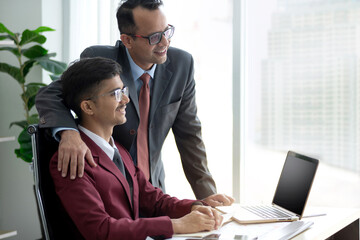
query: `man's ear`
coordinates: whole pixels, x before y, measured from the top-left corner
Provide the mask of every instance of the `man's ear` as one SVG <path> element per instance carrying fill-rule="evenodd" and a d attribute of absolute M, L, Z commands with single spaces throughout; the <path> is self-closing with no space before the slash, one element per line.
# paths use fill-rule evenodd
<path fill-rule="evenodd" d="M 80 104 L 81 109 L 84 114 L 88 115 L 92 115 L 95 113 L 93 112 L 95 105 L 94 107 L 94 103 L 90 100 L 83 100 Z"/>
<path fill-rule="evenodd" d="M 132 37 L 126 34 L 122 34 L 121 33 L 120 38 L 122 42 L 125 46 L 126 48 L 130 49 L 132 48 L 132 44 L 134 40 Z"/>

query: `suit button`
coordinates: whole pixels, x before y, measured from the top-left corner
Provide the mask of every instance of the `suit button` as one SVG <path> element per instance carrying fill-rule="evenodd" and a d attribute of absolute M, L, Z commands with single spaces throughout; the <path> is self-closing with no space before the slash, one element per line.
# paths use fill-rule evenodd
<path fill-rule="evenodd" d="M 44 117 L 41 117 L 40 119 L 40 123 L 43 124 L 47 123 L 46 122 Z"/>
<path fill-rule="evenodd" d="M 136 134 L 136 130 L 132 129 L 130 131 L 130 135 L 135 135 Z"/>

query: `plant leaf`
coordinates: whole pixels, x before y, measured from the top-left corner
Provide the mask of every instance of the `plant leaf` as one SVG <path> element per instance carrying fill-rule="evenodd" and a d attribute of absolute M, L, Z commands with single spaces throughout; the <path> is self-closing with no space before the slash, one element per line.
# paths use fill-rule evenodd
<path fill-rule="evenodd" d="M 48 50 L 44 49 L 43 47 L 39 45 L 35 45 L 27 49 L 24 49 L 22 53 L 23 53 L 24 56 L 30 59 L 36 58 L 44 56 L 48 53 Z"/>
<path fill-rule="evenodd" d="M 38 91 L 41 87 L 46 86 L 46 84 L 40 83 L 30 83 L 26 85 L 26 89 L 24 94 L 22 94 L 22 97 L 27 104 L 28 110 L 30 111 L 35 104 L 35 99 Z"/>
<path fill-rule="evenodd" d="M 56 53 L 50 53 L 46 55 L 46 56 L 50 58 L 51 57 L 55 57 L 56 55 Z"/>
<path fill-rule="evenodd" d="M 40 88 L 44 86 L 48 86 L 46 84 L 39 82 L 31 82 L 33 83 L 29 83 L 24 86 L 29 87 L 36 87 Z"/>
<path fill-rule="evenodd" d="M 39 123 L 39 116 L 38 114 L 34 114 L 30 116 L 29 115 L 28 121 L 27 119 L 28 125 L 37 124 Z"/>
<path fill-rule="evenodd" d="M 66 63 L 61 62 L 49 59 L 49 58 L 42 57 L 35 60 L 39 63 L 37 64 L 39 64 L 46 70 L 57 75 L 60 75 L 66 69 L 67 65 Z"/>
<path fill-rule="evenodd" d="M 12 36 L 8 34 L 4 35 L 0 35 L 0 41 L 5 39 L 9 39 L 12 40 L 14 45 L 17 45 L 18 41 L 18 35 L 17 33 L 13 36 Z"/>
<path fill-rule="evenodd" d="M 36 30 L 33 31 L 37 33 L 48 31 L 55 31 L 55 30 L 49 27 L 43 26 L 38 27 Z"/>
<path fill-rule="evenodd" d="M 0 41 L 6 39 L 11 39 L 10 36 L 11 35 L 5 34 L 7 35 L 0 34 Z"/>
<path fill-rule="evenodd" d="M 19 149 L 15 149 L 15 153 L 17 156 L 17 157 L 22 159 L 27 162 L 31 162 L 32 160 L 32 150 L 31 137 L 27 132 L 27 128 L 24 128 L 22 132 L 20 133 L 18 137 L 18 141 L 20 145 L 20 147 Z"/>
<path fill-rule="evenodd" d="M 36 32 L 35 32 L 27 29 L 23 31 L 20 43 L 18 44 L 21 46 L 31 42 L 36 42 L 42 44 L 46 42 L 46 37 Z"/>
<path fill-rule="evenodd" d="M 8 51 L 12 53 L 16 56 L 19 57 L 20 55 L 19 50 L 18 52 L 18 48 L 14 47 L 0 47 L 0 51 Z"/>
<path fill-rule="evenodd" d="M 21 76 L 21 73 L 19 68 L 15 67 L 5 63 L 0 63 L 0 72 L 3 72 L 7 73 L 14 78 L 20 83 L 18 84 L 23 84 L 25 81 L 24 77 Z"/>
<path fill-rule="evenodd" d="M 16 35 L 8 29 L 7 29 L 3 23 L 0 23 L 0 33 L 7 33 L 12 36 Z"/>
<path fill-rule="evenodd" d="M 23 74 L 24 78 L 25 78 L 34 64 L 35 62 L 35 60 L 29 60 L 25 62 L 22 66 Z"/>
<path fill-rule="evenodd" d="M 10 123 L 9 129 L 10 128 L 14 125 L 21 127 L 22 129 L 26 128 L 28 124 L 26 120 L 21 120 L 23 121 L 18 121 Z"/>
<path fill-rule="evenodd" d="M 54 81 L 60 79 L 60 75 L 50 75 L 52 74 L 49 75 L 52 81 Z"/>

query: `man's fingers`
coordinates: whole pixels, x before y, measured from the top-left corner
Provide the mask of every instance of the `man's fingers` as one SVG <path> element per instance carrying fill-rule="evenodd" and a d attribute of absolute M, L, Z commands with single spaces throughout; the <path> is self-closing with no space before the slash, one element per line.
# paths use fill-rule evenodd
<path fill-rule="evenodd" d="M 228 196 L 224 195 L 225 196 L 221 199 L 222 205 L 227 206 L 231 205 L 232 204 L 231 200 Z"/>
<path fill-rule="evenodd" d="M 68 172 L 69 159 L 70 157 L 69 153 L 65 151 L 64 153 L 61 161 L 62 161 L 61 169 L 62 173 L 62 177 L 66 177 Z"/>
<path fill-rule="evenodd" d="M 58 160 L 57 167 L 59 172 L 62 171 L 63 157 L 63 152 L 59 150 L 58 153 Z"/>
<path fill-rule="evenodd" d="M 84 172 L 85 161 L 83 157 L 82 159 L 81 157 L 77 159 L 77 173 L 78 177 L 82 178 L 81 177 L 83 176 Z M 75 169 L 76 171 L 76 168 Z"/>
<path fill-rule="evenodd" d="M 97 165 L 94 160 L 92 156 L 91 152 L 88 148 L 85 155 L 85 157 L 90 166 L 94 167 L 98 166 Z"/>
<path fill-rule="evenodd" d="M 213 207 L 220 206 L 224 205 L 223 201 L 216 200 L 212 199 L 209 199 L 208 202 L 209 205 Z"/>
<path fill-rule="evenodd" d="M 199 207 L 195 210 L 211 218 L 215 217 L 213 215 L 213 213 L 211 207 L 207 206 L 201 206 Z"/>
<path fill-rule="evenodd" d="M 75 154 L 73 154 L 72 156 L 71 154 L 70 170 L 70 179 L 72 179 L 72 180 L 76 178 L 77 169 L 78 165 L 78 160 L 79 162 L 78 156 Z"/>
<path fill-rule="evenodd" d="M 212 209 L 215 220 L 215 229 L 218 229 L 219 225 L 220 227 L 223 220 L 223 218 L 216 209 Z"/>
<path fill-rule="evenodd" d="M 61 132 L 61 140 L 59 145 L 58 168 L 61 172 L 63 177 L 66 177 L 69 171 L 70 179 L 75 179 L 78 175 L 78 177 L 82 177 L 84 175 L 85 157 L 88 161 L 90 166 L 96 166 L 96 165 L 89 149 L 86 145 L 82 140 L 80 135 L 77 131 L 71 130 L 66 130 Z"/>
<path fill-rule="evenodd" d="M 227 195 L 223 195 L 226 196 L 224 198 L 223 205 L 227 206 L 232 205 L 235 201 L 236 200 L 232 197 Z"/>

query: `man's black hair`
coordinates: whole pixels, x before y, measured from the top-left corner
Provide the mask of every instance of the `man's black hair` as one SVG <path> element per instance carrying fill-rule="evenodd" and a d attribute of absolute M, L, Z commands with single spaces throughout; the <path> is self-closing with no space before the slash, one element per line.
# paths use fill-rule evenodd
<path fill-rule="evenodd" d="M 61 78 L 63 94 L 63 98 L 66 104 L 70 109 L 74 111 L 81 121 L 81 110 L 80 105 L 81 101 L 85 100 L 97 95 L 99 90 L 99 86 L 102 81 L 112 78 L 118 75 L 120 76 L 121 71 L 121 66 L 116 62 L 110 59 L 98 57 L 93 58 L 86 58 L 73 62 L 67 70 L 62 74 Z"/>
<path fill-rule="evenodd" d="M 136 26 L 133 15 L 133 9 L 140 6 L 141 7 L 150 10 L 154 10 L 159 9 L 159 7 L 163 5 L 163 4 L 162 0 L 127 0 L 125 1 L 121 1 L 116 15 L 118 24 L 118 28 L 120 32 L 120 34 L 125 33 L 130 34 L 134 34 L 136 30 Z"/>

